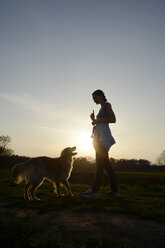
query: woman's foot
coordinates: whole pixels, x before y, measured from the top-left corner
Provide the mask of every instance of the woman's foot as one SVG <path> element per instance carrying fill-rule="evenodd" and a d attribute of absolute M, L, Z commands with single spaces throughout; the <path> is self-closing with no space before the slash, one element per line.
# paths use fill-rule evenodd
<path fill-rule="evenodd" d="M 108 196 L 112 196 L 116 198 L 120 198 L 121 196 L 119 192 L 114 192 L 110 191 L 106 193 Z"/>
<path fill-rule="evenodd" d="M 90 188 L 89 190 L 83 193 L 83 197 L 90 198 L 99 198 L 99 197 L 98 193 L 93 192 L 92 188 L 91 190 Z"/>

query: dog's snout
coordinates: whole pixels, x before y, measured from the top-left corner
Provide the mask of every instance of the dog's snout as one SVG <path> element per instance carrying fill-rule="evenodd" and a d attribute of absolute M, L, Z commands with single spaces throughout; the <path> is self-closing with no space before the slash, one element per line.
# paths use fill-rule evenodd
<path fill-rule="evenodd" d="M 76 146 L 72 147 L 72 150 L 75 151 L 76 150 Z"/>
<path fill-rule="evenodd" d="M 78 155 L 77 154 L 77 152 L 73 152 L 74 151 L 76 150 L 76 146 L 75 146 L 70 149 L 72 149 L 72 156 Z"/>

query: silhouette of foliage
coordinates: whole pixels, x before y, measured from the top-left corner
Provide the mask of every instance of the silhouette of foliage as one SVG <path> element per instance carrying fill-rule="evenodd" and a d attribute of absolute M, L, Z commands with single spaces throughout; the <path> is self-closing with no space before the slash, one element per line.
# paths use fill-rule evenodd
<path fill-rule="evenodd" d="M 165 165 L 152 165 L 150 161 L 143 159 L 138 160 L 134 159 L 118 159 L 110 158 L 110 161 L 115 171 L 127 172 L 128 171 L 132 172 L 159 171 L 165 171 Z M 72 174 L 78 175 L 82 174 L 81 177 L 83 177 L 83 173 L 93 174 L 96 170 L 96 165 L 95 160 L 90 160 L 90 161 L 85 157 L 81 157 L 79 158 L 75 158 L 73 162 L 73 169 Z M 14 155 L 9 156 L 4 154 L 0 156 L 0 169 L 8 169 L 15 165 L 15 164 L 26 161 L 29 157 Z"/>
<path fill-rule="evenodd" d="M 157 164 L 161 165 L 165 165 L 165 150 L 164 150 L 157 159 L 157 161 L 156 159 Z"/>
<path fill-rule="evenodd" d="M 0 156 L 5 155 L 10 156 L 14 154 L 14 151 L 11 149 L 7 147 L 11 141 L 11 138 L 7 135 L 8 136 L 2 135 L 0 137 Z"/>

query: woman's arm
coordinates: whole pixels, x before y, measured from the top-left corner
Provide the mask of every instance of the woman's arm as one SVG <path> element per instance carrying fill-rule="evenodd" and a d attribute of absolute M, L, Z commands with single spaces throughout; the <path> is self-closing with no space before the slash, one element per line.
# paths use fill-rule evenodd
<path fill-rule="evenodd" d="M 94 119 L 92 123 L 94 125 L 100 123 L 115 123 L 116 121 L 116 117 L 112 109 L 111 104 L 107 104 L 106 106 L 106 110 L 108 115 L 108 118 L 102 118 Z"/>
<path fill-rule="evenodd" d="M 111 104 L 107 104 L 106 106 L 106 110 L 108 114 L 109 118 L 107 119 L 109 119 L 109 123 L 116 123 L 116 117 L 114 111 L 112 109 Z"/>

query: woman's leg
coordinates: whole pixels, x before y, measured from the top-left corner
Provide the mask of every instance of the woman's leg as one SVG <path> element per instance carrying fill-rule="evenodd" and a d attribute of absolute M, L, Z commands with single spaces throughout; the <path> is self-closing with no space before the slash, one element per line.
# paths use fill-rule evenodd
<path fill-rule="evenodd" d="M 95 181 L 92 187 L 93 192 L 97 193 L 102 183 L 103 175 L 104 167 L 102 159 L 100 152 L 101 151 L 96 151 L 96 174 Z"/>
<path fill-rule="evenodd" d="M 118 185 L 116 175 L 113 169 L 109 159 L 108 153 L 109 152 L 104 149 L 103 154 L 103 158 L 104 156 L 103 160 L 104 166 L 108 174 L 110 182 L 111 190 L 114 193 L 118 192 Z"/>

